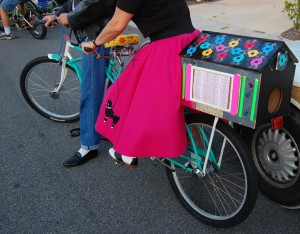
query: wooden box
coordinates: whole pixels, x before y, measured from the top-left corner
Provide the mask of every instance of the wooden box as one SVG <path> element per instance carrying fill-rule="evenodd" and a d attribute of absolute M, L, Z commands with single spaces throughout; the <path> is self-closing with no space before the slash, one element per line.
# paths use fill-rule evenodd
<path fill-rule="evenodd" d="M 288 113 L 295 70 L 295 65 L 298 61 L 291 51 L 283 41 L 272 40 L 206 31 L 202 31 L 180 54 L 183 66 L 182 93 L 182 104 L 188 107 L 223 118 L 236 123 L 253 128 L 268 122 L 274 117 Z"/>

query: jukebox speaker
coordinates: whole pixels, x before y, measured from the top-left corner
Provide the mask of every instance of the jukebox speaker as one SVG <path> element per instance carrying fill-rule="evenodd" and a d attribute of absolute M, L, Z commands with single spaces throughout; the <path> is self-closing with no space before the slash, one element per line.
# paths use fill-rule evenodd
<path fill-rule="evenodd" d="M 220 33 L 207 31 L 202 31 L 180 54 L 183 66 L 182 91 L 182 104 L 191 108 L 226 119 L 233 122 L 249 127 L 254 128 L 262 124 L 270 122 L 272 118 L 280 115 L 284 115 L 288 112 L 295 70 L 295 65 L 298 61 L 291 51 L 283 41 L 272 40 Z"/>

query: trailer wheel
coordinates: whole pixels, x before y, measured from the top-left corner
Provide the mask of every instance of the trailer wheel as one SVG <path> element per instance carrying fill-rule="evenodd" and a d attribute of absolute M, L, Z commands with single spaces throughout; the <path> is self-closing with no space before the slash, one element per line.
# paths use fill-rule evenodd
<path fill-rule="evenodd" d="M 259 187 L 262 193 L 275 202 L 284 207 L 291 209 L 300 208 L 300 151 L 300 112 L 298 109 L 291 105 L 291 111 L 289 115 L 284 118 L 284 128 L 273 131 L 270 123 L 259 127 L 255 130 L 244 127 L 240 128 L 240 133 L 247 144 L 251 149 L 257 171 L 259 175 Z"/>

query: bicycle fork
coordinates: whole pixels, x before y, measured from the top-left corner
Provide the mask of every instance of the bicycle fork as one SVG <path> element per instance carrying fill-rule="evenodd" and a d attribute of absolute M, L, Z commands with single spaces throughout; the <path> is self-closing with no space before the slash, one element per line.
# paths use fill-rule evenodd
<path fill-rule="evenodd" d="M 59 82 L 57 82 L 56 86 L 52 93 L 53 98 L 58 97 L 58 94 L 63 87 L 63 85 L 68 73 L 67 65 L 68 65 L 73 68 L 78 75 L 79 80 L 81 83 L 81 69 L 79 65 L 76 63 L 82 60 L 82 58 L 78 58 L 74 59 L 73 58 L 70 53 L 70 49 L 73 48 L 80 50 L 80 47 L 76 46 L 74 46 L 68 41 L 66 41 L 64 52 L 62 56 L 58 54 L 48 54 L 48 58 L 58 61 L 61 67 L 60 77 L 59 78 Z"/>
<path fill-rule="evenodd" d="M 60 63 L 61 61 L 61 72 L 60 76 L 59 83 L 55 84 L 57 85 L 53 92 L 54 93 L 58 93 L 61 89 L 62 88 L 67 75 L 67 71 L 68 72 L 66 68 L 66 64 L 67 64 L 68 57 L 64 55 L 61 60 Z"/>

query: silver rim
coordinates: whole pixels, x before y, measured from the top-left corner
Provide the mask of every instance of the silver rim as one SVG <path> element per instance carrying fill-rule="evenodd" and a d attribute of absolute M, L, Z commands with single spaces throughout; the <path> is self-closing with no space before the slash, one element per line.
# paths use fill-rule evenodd
<path fill-rule="evenodd" d="M 52 117 L 52 119 L 59 121 L 60 120 L 64 120 L 73 119 L 79 116 L 80 84 L 78 80 L 75 72 L 68 68 L 67 67 L 68 73 L 63 87 L 59 93 L 53 93 L 54 88 L 57 86 L 58 82 L 60 76 L 61 68 L 57 63 L 49 62 L 46 62 L 35 65 L 27 74 L 25 86 L 28 96 L 33 104 L 40 110 L 44 113 Z"/>
<path fill-rule="evenodd" d="M 213 146 L 215 155 L 220 155 L 220 144 L 225 138 L 225 144 L 224 153 L 220 170 L 213 170 L 204 177 L 206 178 L 199 178 L 194 174 L 187 172 L 183 169 L 177 168 L 172 174 L 177 187 L 184 199 L 194 211 L 210 219 L 217 220 L 224 220 L 229 219 L 237 215 L 244 206 L 247 197 L 248 185 L 247 177 L 243 163 L 238 152 L 229 139 L 219 131 L 217 130 L 215 134 L 216 138 L 220 140 Z M 208 136 L 211 127 L 204 124 L 203 125 Z M 186 163 L 186 159 L 178 159 L 179 161 L 183 160 L 182 163 Z M 195 126 L 194 123 L 188 126 Z M 174 167 L 174 164 L 170 164 Z"/>
<path fill-rule="evenodd" d="M 299 176 L 299 150 L 295 141 L 289 132 L 285 129 L 276 130 L 272 130 L 271 126 L 267 125 L 257 130 L 253 138 L 254 139 L 252 147 L 254 154 L 254 160 L 258 170 L 263 179 L 271 185 L 275 187 L 282 188 L 286 188 L 291 186 L 298 180 Z"/>

